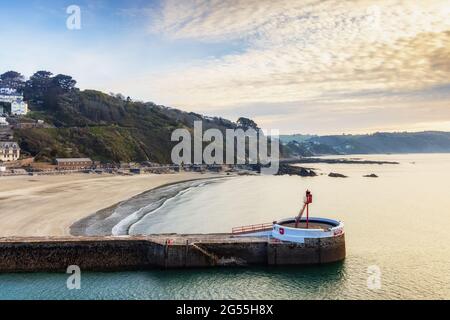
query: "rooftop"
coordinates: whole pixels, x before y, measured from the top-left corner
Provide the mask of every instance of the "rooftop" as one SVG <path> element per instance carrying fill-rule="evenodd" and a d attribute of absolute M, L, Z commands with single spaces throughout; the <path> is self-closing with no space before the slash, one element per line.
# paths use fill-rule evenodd
<path fill-rule="evenodd" d="M 61 163 L 68 162 L 91 162 L 93 161 L 89 158 L 56 158 L 56 161 Z"/>
<path fill-rule="evenodd" d="M 10 141 L 0 141 L 0 147 L 3 148 L 19 148 L 19 146 L 16 142 Z"/>

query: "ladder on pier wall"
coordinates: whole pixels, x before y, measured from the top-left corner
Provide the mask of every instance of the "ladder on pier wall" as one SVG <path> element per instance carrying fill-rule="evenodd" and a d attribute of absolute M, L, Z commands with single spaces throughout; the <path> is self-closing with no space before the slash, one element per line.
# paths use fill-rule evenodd
<path fill-rule="evenodd" d="M 212 265 L 216 265 L 218 264 L 220 260 L 219 257 L 203 248 L 194 243 L 191 243 L 190 246 L 197 250 L 209 258 L 212 263 Z"/>

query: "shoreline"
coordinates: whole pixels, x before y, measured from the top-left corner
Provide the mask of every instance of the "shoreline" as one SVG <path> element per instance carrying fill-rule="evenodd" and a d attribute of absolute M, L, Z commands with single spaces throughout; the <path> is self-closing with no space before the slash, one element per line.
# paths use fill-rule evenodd
<path fill-rule="evenodd" d="M 303 157 L 305 158 L 291 159 L 286 159 L 280 160 L 280 164 L 357 164 L 380 165 L 397 165 L 401 163 L 395 161 L 391 161 L 369 160 L 365 160 L 361 158 L 331 158 L 309 157 Z"/>
<path fill-rule="evenodd" d="M 198 178 L 168 183 L 152 188 L 125 200 L 114 204 L 106 208 L 104 208 L 77 221 L 70 226 L 70 234 L 73 236 L 81 236 L 85 237 L 96 236 L 121 236 L 130 235 L 130 228 L 148 215 L 150 215 L 159 210 L 169 201 L 191 188 L 200 186 L 209 181 L 212 183 L 216 180 L 230 178 L 230 176 L 218 176 Z M 120 209 L 127 206 L 122 214 L 118 214 L 116 210 Z M 134 202 L 143 202 L 139 205 Z"/>
<path fill-rule="evenodd" d="M 99 211 L 158 187 L 169 184 L 192 180 L 220 177 L 224 175 L 211 173 L 204 174 L 188 172 L 170 174 L 146 174 L 131 176 L 99 175 L 76 174 L 57 176 L 2 177 L 0 185 L 0 217 L 3 226 L 0 232 L 0 237 L 72 236 L 69 229 L 74 223 Z"/>

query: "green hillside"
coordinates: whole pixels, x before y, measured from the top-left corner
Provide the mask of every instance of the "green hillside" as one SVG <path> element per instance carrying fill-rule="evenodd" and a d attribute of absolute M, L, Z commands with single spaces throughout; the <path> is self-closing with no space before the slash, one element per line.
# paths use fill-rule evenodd
<path fill-rule="evenodd" d="M 201 116 L 159 106 L 149 103 L 133 102 L 129 99 L 113 96 L 96 91 L 89 90 L 83 91 L 74 90 L 60 95 L 50 102 L 46 101 L 39 105 L 31 103 L 31 113 L 27 116 L 34 119 L 41 119 L 54 127 L 50 128 L 16 129 L 15 136 L 18 140 L 23 151 L 35 156 L 39 160 L 46 161 L 59 157 L 74 157 L 87 156 L 97 160 L 108 162 L 133 161 L 149 161 L 163 163 L 170 163 L 170 153 L 174 143 L 170 141 L 172 131 L 177 128 L 192 128 L 193 121 L 200 120 L 205 123 L 205 128 L 216 127 L 223 129 L 233 127 L 233 123 L 220 119 L 205 119 Z"/>
<path fill-rule="evenodd" d="M 53 74 L 46 71 L 37 71 L 27 82 L 19 73 L 10 71 L 4 74 L 0 85 L 12 87 L 23 93 L 31 111 L 25 119 L 45 120 L 46 128 L 26 128 L 14 130 L 14 135 L 20 144 L 23 153 L 35 156 L 37 161 L 50 161 L 56 157 L 79 157 L 84 156 L 106 162 L 135 161 L 149 161 L 163 163 L 170 163 L 170 153 L 175 142 L 170 141 L 172 131 L 177 128 L 192 128 L 194 121 L 203 121 L 205 129 L 213 127 L 223 130 L 236 127 L 235 123 L 221 118 L 205 118 L 200 115 L 156 105 L 152 103 L 135 102 L 120 95 L 113 95 L 91 90 L 81 91 L 75 87 L 76 83 L 70 76 Z"/>

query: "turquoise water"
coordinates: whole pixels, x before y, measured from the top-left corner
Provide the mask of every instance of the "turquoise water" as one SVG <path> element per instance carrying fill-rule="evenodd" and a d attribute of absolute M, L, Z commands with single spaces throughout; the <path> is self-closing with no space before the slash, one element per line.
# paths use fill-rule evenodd
<path fill-rule="evenodd" d="M 241 269 L 219 270 L 206 269 L 186 272 L 185 270 L 171 271 L 104 273 L 88 273 L 82 277 L 81 290 L 75 290 L 69 291 L 66 287 L 66 275 L 40 274 L 12 275 L 0 276 L 2 287 L 0 298 L 35 299 L 199 299 L 264 299 L 268 298 L 279 299 L 294 298 L 302 299 L 310 297 L 321 298 L 326 291 L 330 298 L 339 298 L 339 289 L 335 284 L 341 282 L 345 276 L 345 267 L 341 264 L 319 268 L 285 269 Z"/>
<path fill-rule="evenodd" d="M 450 154 L 435 154 L 430 155 L 394 155 L 372 156 L 364 158 L 400 161 L 400 165 L 311 165 L 322 175 L 312 178 L 290 177 L 240 177 L 198 186 L 181 193 L 156 211 L 142 217 L 130 227 L 130 233 L 137 234 L 164 232 L 227 232 L 234 226 L 271 221 L 296 214 L 301 202 L 301 196 L 307 187 L 313 191 L 312 215 L 341 219 L 345 222 L 347 251 L 347 258 L 344 262 L 325 266 L 282 268 L 251 268 L 124 272 L 110 273 L 82 273 L 81 290 L 68 290 L 66 286 L 67 274 L 0 274 L 0 298 L 9 299 L 258 299 L 450 299 L 450 293 L 450 193 Z M 332 171 L 349 175 L 347 179 L 328 178 L 326 174 Z M 374 268 L 380 272 L 376 275 L 379 286 L 370 286 Z M 380 178 L 363 178 L 362 175 L 376 173 Z"/>
<path fill-rule="evenodd" d="M 368 296 L 363 292 L 357 293 L 348 291 L 345 283 L 350 280 L 364 282 L 364 276 L 350 270 L 349 262 L 318 267 L 288 268 L 262 268 L 250 269 L 242 268 L 215 270 L 213 269 L 133 272 L 107 273 L 87 273 L 82 276 L 81 290 L 67 290 L 66 285 L 67 276 L 63 274 L 44 274 L 0 275 L 1 286 L 0 299 L 155 299 L 331 299 L 362 298 Z M 374 292 L 370 296 L 374 298 L 382 296 Z"/>

